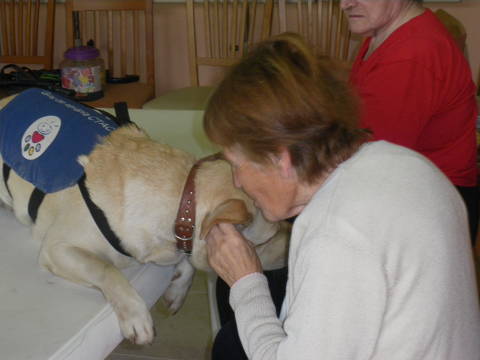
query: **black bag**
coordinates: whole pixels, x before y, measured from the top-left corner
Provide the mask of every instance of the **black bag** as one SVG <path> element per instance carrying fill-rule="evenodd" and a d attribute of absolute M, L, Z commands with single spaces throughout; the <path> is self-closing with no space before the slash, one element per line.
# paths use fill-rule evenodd
<path fill-rule="evenodd" d="M 0 89 L 3 95 L 7 96 L 15 94 L 31 87 L 35 87 L 44 89 L 61 94 L 70 98 L 74 98 L 75 94 L 75 91 L 62 88 L 61 83 L 61 74 L 60 70 L 32 70 L 25 66 L 21 67 L 15 64 L 10 64 L 3 66 L 0 70 Z"/>

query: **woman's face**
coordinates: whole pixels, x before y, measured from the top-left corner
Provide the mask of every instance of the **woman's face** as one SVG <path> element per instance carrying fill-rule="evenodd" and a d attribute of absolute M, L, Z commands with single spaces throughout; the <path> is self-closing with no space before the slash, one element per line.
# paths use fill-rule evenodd
<path fill-rule="evenodd" d="M 350 29 L 353 33 L 365 36 L 374 36 L 379 32 L 389 27 L 392 23 L 396 21 L 402 10 L 407 5 L 409 0 L 341 0 L 340 6 L 345 13 L 348 19 Z"/>
<path fill-rule="evenodd" d="M 270 221 L 277 221 L 285 219 L 295 215 L 294 202 L 297 188 L 296 183 L 291 176 L 287 176 L 280 164 L 276 163 L 265 165 L 258 164 L 249 160 L 237 146 L 224 150 L 224 155 L 231 165 L 234 183 L 236 187 L 241 189 L 250 197 L 254 200 L 256 206 L 261 209 L 265 218 Z"/>

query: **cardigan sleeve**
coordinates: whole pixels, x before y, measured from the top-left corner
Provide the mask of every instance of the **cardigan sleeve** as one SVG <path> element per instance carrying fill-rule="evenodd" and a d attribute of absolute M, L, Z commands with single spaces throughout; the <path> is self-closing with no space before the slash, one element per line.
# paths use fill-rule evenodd
<path fill-rule="evenodd" d="M 338 359 L 363 359 L 370 358 L 374 350 L 378 337 L 386 304 L 387 285 L 383 267 L 368 254 L 363 251 L 331 241 L 329 246 L 325 247 L 320 251 L 306 248 L 298 258 L 294 267 L 290 269 L 287 291 L 288 308 L 286 318 L 283 324 L 278 319 L 269 293 L 266 278 L 261 274 L 254 274 L 240 280 L 231 289 L 230 302 L 234 310 L 241 341 L 249 358 L 255 360 L 279 359 L 283 360 Z"/>

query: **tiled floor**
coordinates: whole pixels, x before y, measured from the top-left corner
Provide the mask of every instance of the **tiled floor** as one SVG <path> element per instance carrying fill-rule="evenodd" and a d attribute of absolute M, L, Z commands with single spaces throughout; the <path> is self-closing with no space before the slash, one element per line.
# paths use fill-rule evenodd
<path fill-rule="evenodd" d="M 157 334 L 154 343 L 149 346 L 141 346 L 133 345 L 127 341 L 122 342 L 106 360 L 205 360 L 210 359 L 210 351 L 212 334 L 211 330 L 207 288 L 207 278 L 205 273 L 197 272 L 185 303 L 176 315 L 169 315 L 161 300 L 155 304 L 151 311 L 155 324 Z"/>

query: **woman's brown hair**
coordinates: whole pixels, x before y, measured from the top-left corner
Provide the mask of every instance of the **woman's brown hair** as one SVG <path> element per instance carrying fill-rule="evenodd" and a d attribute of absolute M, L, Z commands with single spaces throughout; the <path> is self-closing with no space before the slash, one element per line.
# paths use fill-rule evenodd
<path fill-rule="evenodd" d="M 357 128 L 357 102 L 345 78 L 332 62 L 325 58 L 315 57 L 301 37 L 295 34 L 286 33 L 262 42 L 235 66 L 230 71 L 211 96 L 204 117 L 204 129 L 211 141 L 225 148 L 239 145 L 247 157 L 253 161 L 262 164 L 268 163 L 273 155 L 283 148 L 288 149 L 294 166 L 301 180 L 311 183 L 325 171 L 334 167 L 353 153 L 367 134 Z"/>

